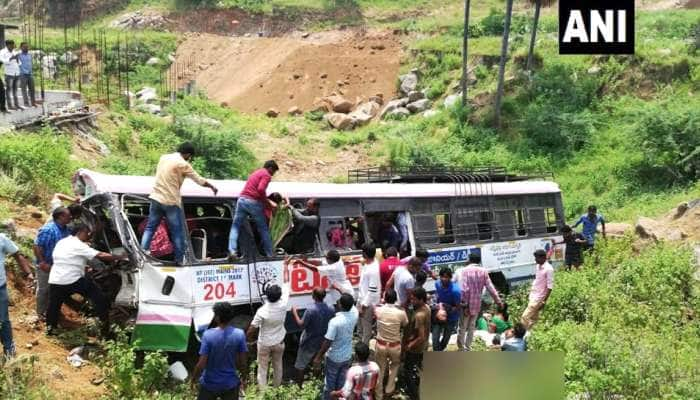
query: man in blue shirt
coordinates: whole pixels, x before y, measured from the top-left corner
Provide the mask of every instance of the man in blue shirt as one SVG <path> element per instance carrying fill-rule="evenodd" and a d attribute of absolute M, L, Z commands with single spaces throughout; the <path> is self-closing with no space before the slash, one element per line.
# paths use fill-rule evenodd
<path fill-rule="evenodd" d="M 13 256 L 18 264 L 22 269 L 27 279 L 30 281 L 34 279 L 31 266 L 24 256 L 18 252 L 19 250 L 15 243 L 9 239 L 6 235 L 0 233 L 0 340 L 3 346 L 3 353 L 6 358 L 14 357 L 15 351 L 11 323 L 9 317 L 9 300 L 6 277 L 5 264 L 5 260 L 7 256 Z"/>
<path fill-rule="evenodd" d="M 241 382 L 238 370 L 245 376 L 245 368 L 247 361 L 247 350 L 245 333 L 241 330 L 230 325 L 235 314 L 234 307 L 229 303 L 222 302 L 214 304 L 214 322 L 216 327 L 207 329 L 202 336 L 199 358 L 192 375 L 192 385 L 200 384 L 197 400 L 238 400 Z"/>
<path fill-rule="evenodd" d="M 589 249 L 593 249 L 595 241 L 595 237 L 598 224 L 601 224 L 603 238 L 606 238 L 605 223 L 603 216 L 597 214 L 597 207 L 593 205 L 588 207 L 588 213 L 581 216 L 579 220 L 574 224 L 573 228 L 575 228 L 579 225 L 583 224 L 582 234 L 587 240 Z"/>
<path fill-rule="evenodd" d="M 338 301 L 340 311 L 330 320 L 327 331 L 319 352 L 314 359 L 314 364 L 319 365 L 325 356 L 325 365 L 324 374 L 325 378 L 323 396 L 323 400 L 331 400 L 331 392 L 341 389 L 345 382 L 346 374 L 352 363 L 352 344 L 353 332 L 357 323 L 359 311 L 354 307 L 354 299 L 352 295 L 344 293 Z"/>
<path fill-rule="evenodd" d="M 514 325 L 513 331 L 513 336 L 507 338 L 501 347 L 501 351 L 508 351 L 523 352 L 527 351 L 527 346 L 524 337 L 526 333 L 526 329 L 524 324 L 519 322 Z"/>
<path fill-rule="evenodd" d="M 37 105 L 35 101 L 35 86 L 33 76 L 33 67 L 32 56 L 28 51 L 28 46 L 27 42 L 22 42 L 20 46 L 21 51 L 18 57 L 20 64 L 20 86 L 23 98 L 24 104 L 26 107 L 30 107 L 30 99 L 31 101 L 31 106 L 36 107 Z"/>
<path fill-rule="evenodd" d="M 71 222 L 72 218 L 70 211 L 64 207 L 57 207 L 52 214 L 53 220 L 45 224 L 39 231 L 34 243 L 33 250 L 36 258 L 37 268 L 36 308 L 39 318 L 45 318 L 48 305 L 49 274 L 53 263 L 53 252 L 55 247 L 58 242 L 70 235 L 67 225 Z"/>
<path fill-rule="evenodd" d="M 432 341 L 433 351 L 444 351 L 449 343 L 450 337 L 455 330 L 459 321 L 461 297 L 461 292 L 458 286 L 452 280 L 452 273 L 451 269 L 447 267 L 443 267 L 440 271 L 440 277 L 439 281 L 435 282 L 435 290 L 437 306 L 437 314 L 433 321 L 432 330 Z"/>
<path fill-rule="evenodd" d="M 297 373 L 296 377 L 296 381 L 301 388 L 304 378 L 304 371 L 311 362 L 320 348 L 328 328 L 329 322 L 336 312 L 329 306 L 324 301 L 326 294 L 325 290 L 320 287 L 315 287 L 312 292 L 312 297 L 315 304 L 304 311 L 303 318 L 300 318 L 296 307 L 292 306 L 292 314 L 295 321 L 299 327 L 304 329 L 302 333 L 294 367 Z"/>

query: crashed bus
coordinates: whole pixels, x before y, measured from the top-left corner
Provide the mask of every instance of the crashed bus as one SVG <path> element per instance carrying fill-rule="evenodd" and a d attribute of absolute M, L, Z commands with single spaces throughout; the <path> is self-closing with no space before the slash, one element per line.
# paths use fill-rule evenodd
<path fill-rule="evenodd" d="M 496 286 L 502 291 L 534 277 L 533 250 L 548 249 L 553 264 L 561 264 L 564 248 L 552 244 L 561 241 L 560 230 L 564 222 L 561 193 L 557 184 L 545 177 L 513 175 L 498 167 L 468 171 L 419 169 L 371 169 L 350 171 L 348 184 L 285 182 L 272 182 L 267 191 L 285 194 L 294 205 L 316 197 L 320 202 L 320 225 L 310 253 L 297 256 L 318 264 L 327 250 L 338 249 L 344 261 L 351 284 L 358 289 L 361 264 L 361 246 L 367 241 L 375 243 L 382 221 L 404 215 L 408 230 L 408 247 L 413 254 L 419 248 L 429 250 L 431 267 L 435 272 L 446 265 L 454 269 L 465 264 L 471 252 L 479 253 Z M 273 257 L 262 257 L 250 235 L 242 235 L 238 242 L 249 241 L 247 254 L 234 263 L 228 261 L 228 237 L 237 198 L 246 182 L 238 180 L 211 181 L 219 189 L 218 196 L 186 179 L 181 191 L 188 236 L 185 262 L 178 266 L 172 257 L 155 258 L 140 247 L 141 233 L 148 216 L 150 194 L 154 177 L 108 175 L 81 169 L 76 178 L 83 189 L 84 220 L 95 230 L 92 246 L 101 251 L 128 254 L 129 261 L 104 269 L 95 281 L 109 297 L 115 310 L 135 325 L 133 338 L 140 349 L 185 352 L 199 332 L 208 327 L 213 316 L 212 304 L 225 300 L 236 306 L 239 325 L 246 325 L 264 300 L 263 291 L 268 284 L 279 284 L 289 291 L 289 305 L 303 309 L 312 304 L 311 291 L 316 286 L 328 287 L 328 282 L 315 271 L 285 261 L 290 255 L 280 248 Z M 341 246 L 337 242 L 339 231 L 348 234 L 348 241 Z M 288 333 L 297 330 L 288 318 Z M 425 288 L 433 288 L 430 278 Z"/>

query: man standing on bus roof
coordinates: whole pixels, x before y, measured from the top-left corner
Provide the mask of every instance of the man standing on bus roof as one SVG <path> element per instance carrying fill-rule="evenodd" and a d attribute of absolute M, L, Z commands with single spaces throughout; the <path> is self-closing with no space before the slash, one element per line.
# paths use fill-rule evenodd
<path fill-rule="evenodd" d="M 247 217 L 251 217 L 261 238 L 264 252 L 267 257 L 271 257 L 273 254 L 272 244 L 268 225 L 264 213 L 265 203 L 270 204 L 273 208 L 277 206 L 268 199 L 266 192 L 273 175 L 280 169 L 274 160 L 269 160 L 264 163 L 263 167 L 253 172 L 249 177 L 235 205 L 235 213 L 229 236 L 229 259 L 232 261 L 237 259 L 238 242 L 239 232 Z"/>
<path fill-rule="evenodd" d="M 587 214 L 582 215 L 572 228 L 576 228 L 578 225 L 583 224 L 582 234 L 587 240 L 589 249 L 594 249 L 596 231 L 599 223 L 601 224 L 603 238 L 606 238 L 605 220 L 602 215 L 597 214 L 597 208 L 594 204 L 588 207 Z"/>
<path fill-rule="evenodd" d="M 532 284 L 528 305 L 521 318 L 521 321 L 529 331 L 539 318 L 539 315 L 544 307 L 550 295 L 553 288 L 553 277 L 554 273 L 553 268 L 547 260 L 547 254 L 545 250 L 539 249 L 534 252 L 536 264 L 535 279 Z"/>
<path fill-rule="evenodd" d="M 177 152 L 161 156 L 157 168 L 153 190 L 149 197 L 150 203 L 148 222 L 142 238 L 141 245 L 145 251 L 149 252 L 152 239 L 161 220 L 165 216 L 168 226 L 171 240 L 174 247 L 175 263 L 182 264 L 185 251 L 184 213 L 182 208 L 180 190 L 185 178 L 189 178 L 201 186 L 210 188 L 216 196 L 218 189 L 197 173 L 190 164 L 195 155 L 195 149 L 192 143 L 185 142 L 178 147 Z"/>
<path fill-rule="evenodd" d="M 476 326 L 476 321 L 481 312 L 481 301 L 484 288 L 486 288 L 492 297 L 499 306 L 503 304 L 489 276 L 488 271 L 477 263 L 471 263 L 461 271 L 461 276 L 458 280 L 460 284 L 463 312 L 462 326 L 460 326 L 460 334 L 458 334 L 458 348 L 461 350 L 471 351 L 471 346 Z M 463 334 L 466 330 L 466 338 L 465 340 Z M 470 255 L 470 262 L 472 261 L 471 254 Z"/>

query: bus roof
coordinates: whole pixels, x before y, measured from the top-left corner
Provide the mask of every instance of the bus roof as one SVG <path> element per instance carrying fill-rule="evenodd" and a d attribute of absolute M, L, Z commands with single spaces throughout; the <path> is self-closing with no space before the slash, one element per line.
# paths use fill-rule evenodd
<path fill-rule="evenodd" d="M 399 183 L 372 183 L 350 184 L 296 182 L 282 182 L 272 181 L 268 188 L 268 193 L 279 192 L 291 198 L 369 198 L 446 197 L 485 194 L 486 184 L 418 183 L 411 184 Z M 144 176 L 108 175 L 84 169 L 80 169 L 79 174 L 84 180 L 89 193 L 107 193 L 141 195 L 146 196 L 150 194 L 154 183 L 154 177 Z M 489 184 L 488 194 L 498 195 L 510 195 L 560 193 L 560 188 L 556 182 L 542 180 L 536 181 L 498 182 Z M 209 180 L 219 189 L 218 198 L 237 198 L 246 181 L 237 180 Z M 183 197 L 212 197 L 212 192 L 207 188 L 199 186 L 188 178 L 182 186 L 181 193 Z"/>

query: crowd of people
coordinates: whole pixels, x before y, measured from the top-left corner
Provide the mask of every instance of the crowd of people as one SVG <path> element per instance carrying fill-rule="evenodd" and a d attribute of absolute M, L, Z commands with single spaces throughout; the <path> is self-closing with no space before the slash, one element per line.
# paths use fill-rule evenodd
<path fill-rule="evenodd" d="M 35 93 L 35 83 L 33 75 L 33 56 L 29 51 L 29 45 L 25 42 L 21 42 L 19 52 L 13 40 L 6 40 L 4 48 L 0 50 L 0 61 L 4 70 L 4 84 L 0 78 L 0 112 L 5 113 L 16 110 L 22 110 L 29 107 L 36 107 L 37 103 Z M 20 104 L 18 94 L 18 88 L 21 90 L 23 105 Z"/>
<path fill-rule="evenodd" d="M 362 265 L 357 294 L 348 278 L 343 260 L 337 250 L 327 251 L 323 265 L 316 265 L 302 259 L 288 257 L 284 263 L 294 263 L 316 271 L 327 278 L 329 288 L 315 287 L 312 292 L 314 304 L 302 312 L 291 306 L 292 318 L 302 331 L 292 375 L 300 386 L 310 369 L 323 365 L 324 399 L 389 399 L 401 389 L 412 399 L 418 399 L 423 357 L 432 342 L 432 352 L 447 351 L 455 333 L 457 350 L 471 351 L 474 337 L 481 337 L 491 349 L 506 351 L 526 351 L 526 333 L 536 324 L 554 288 L 554 271 L 544 249 L 533 252 L 536 268 L 527 307 L 517 322 L 511 321 L 506 303 L 501 299 L 477 253 L 472 252 L 466 265 L 453 271 L 443 266 L 436 274 L 430 264 L 428 251 L 416 249 L 413 256 L 399 258 L 404 243 L 399 228 L 395 234 L 387 235 L 391 244 L 379 258 L 376 251 L 381 245 L 367 242 L 362 245 Z M 126 259 L 126 255 L 100 252 L 91 247 L 93 228 L 81 222 L 80 198 L 57 194 L 52 201 L 51 219 L 39 231 L 33 246 L 35 269 L 8 237 L 0 233 L 0 336 L 6 357 L 14 355 L 4 264 L 6 256 L 13 256 L 29 281 L 36 280 L 37 314 L 46 321 L 48 335 L 55 334 L 62 303 L 76 292 L 92 302 L 105 334 L 109 328 L 107 298 L 85 274 L 93 260 L 116 262 Z M 248 348 L 254 341 L 257 351 L 257 383 L 262 388 L 268 387 L 268 372 L 272 369 L 272 386 L 282 385 L 288 292 L 276 284 L 265 288 L 265 304 L 259 308 L 246 332 L 232 326 L 233 308 L 228 302 L 214 305 L 214 327 L 204 332 L 193 382 L 200 382 L 199 399 L 236 399 L 245 380 Z M 189 178 L 216 194 L 218 189 L 195 172 L 191 165 L 196 149 L 185 142 L 173 153 L 160 158 L 150 202 L 150 211 L 142 239 L 142 247 L 148 252 L 156 229 L 164 222 L 167 226 L 177 262 L 184 262 L 185 236 L 180 188 L 185 178 Z M 237 202 L 229 243 L 230 258 L 237 259 L 237 236 L 246 218 L 250 218 L 257 227 L 265 254 L 272 255 L 272 247 L 266 210 L 290 206 L 288 200 L 266 194 L 267 186 L 278 168 L 274 161 L 270 161 L 252 174 Z M 597 225 L 605 222 L 592 205 L 573 227 L 583 224 L 583 235 L 566 226 L 563 230 L 566 266 L 579 268 L 584 250 L 593 249 Z M 318 200 L 310 199 L 303 210 L 292 209 L 297 236 L 306 237 L 319 229 Z M 435 280 L 434 287 L 425 288 L 428 276 Z M 491 309 L 485 295 L 491 298 L 496 307 Z"/>

